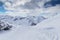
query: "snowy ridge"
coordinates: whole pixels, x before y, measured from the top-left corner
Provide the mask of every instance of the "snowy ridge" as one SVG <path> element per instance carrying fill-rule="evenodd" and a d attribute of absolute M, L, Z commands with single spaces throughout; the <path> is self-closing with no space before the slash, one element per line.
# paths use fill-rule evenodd
<path fill-rule="evenodd" d="M 8 15 L 0 15 L 0 20 L 6 21 L 7 22 L 11 24 L 20 25 L 25 25 L 29 26 L 27 25 L 31 26 L 36 25 L 40 22 L 46 19 L 47 18 L 45 18 L 42 16 L 31 16 L 23 17 L 17 16 L 13 17 Z"/>

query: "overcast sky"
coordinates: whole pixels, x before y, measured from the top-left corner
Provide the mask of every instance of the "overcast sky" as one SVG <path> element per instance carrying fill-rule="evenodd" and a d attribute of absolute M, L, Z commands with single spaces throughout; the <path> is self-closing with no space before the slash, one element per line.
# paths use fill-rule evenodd
<path fill-rule="evenodd" d="M 46 13 L 56 13 L 60 11 L 60 0 L 0 0 L 0 14 L 1 12 L 4 13 L 11 15 L 13 14 L 14 15 L 25 15 L 26 17 L 26 14 L 39 15 L 37 14 Z"/>

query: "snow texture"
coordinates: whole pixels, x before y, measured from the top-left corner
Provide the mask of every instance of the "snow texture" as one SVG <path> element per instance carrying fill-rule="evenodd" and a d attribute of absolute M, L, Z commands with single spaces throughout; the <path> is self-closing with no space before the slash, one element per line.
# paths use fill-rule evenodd
<path fill-rule="evenodd" d="M 17 25 L 13 23 L 14 24 L 11 24 L 15 26 L 10 29 L 12 30 L 2 33 L 0 33 L 0 40 L 60 40 L 60 31 L 59 33 L 60 27 L 60 14 L 58 15 L 57 15 L 53 17 L 47 19 L 41 22 L 34 26 L 29 26 L 21 25 Z M 25 18 L 21 18 L 21 20 L 24 19 L 25 21 Z M 14 18 L 16 22 L 17 19 Z"/>

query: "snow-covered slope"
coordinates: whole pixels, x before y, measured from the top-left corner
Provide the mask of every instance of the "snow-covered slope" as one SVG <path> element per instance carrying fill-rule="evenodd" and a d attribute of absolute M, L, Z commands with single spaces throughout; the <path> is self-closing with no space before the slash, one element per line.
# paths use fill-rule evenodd
<path fill-rule="evenodd" d="M 42 28 L 46 28 L 50 27 L 59 28 L 60 27 L 59 23 L 60 25 L 60 14 L 59 14 L 55 16 L 47 19 L 39 23 L 37 23 L 39 24 L 35 26 L 39 28 L 39 29 Z M 42 27 L 41 28 L 41 26 L 42 26 Z"/>
<path fill-rule="evenodd" d="M 0 33 L 0 40 L 60 40 L 60 31 L 59 33 L 60 27 L 59 28 L 60 24 L 60 15 L 57 15 L 51 18 L 49 18 L 39 23 L 38 25 L 34 26 L 28 26 L 16 25 L 12 24 L 15 26 L 11 29 L 13 30 L 7 31 L 9 32 Z"/>
<path fill-rule="evenodd" d="M 42 16 L 29 16 L 25 17 L 15 16 L 15 17 L 7 15 L 0 15 L 0 20 L 2 20 L 11 24 L 20 25 L 29 25 L 30 26 L 35 25 L 42 21 L 46 19 L 47 18 L 45 18 Z"/>

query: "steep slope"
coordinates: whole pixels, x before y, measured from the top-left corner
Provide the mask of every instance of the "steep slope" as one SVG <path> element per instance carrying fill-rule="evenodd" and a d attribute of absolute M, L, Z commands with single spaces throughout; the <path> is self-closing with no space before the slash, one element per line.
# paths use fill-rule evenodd
<path fill-rule="evenodd" d="M 59 14 L 55 16 L 47 19 L 39 23 L 37 23 L 39 24 L 35 26 L 38 27 L 40 29 L 41 28 L 45 28 L 52 27 L 59 28 L 60 24 L 59 26 L 60 22 L 60 14 Z"/>

